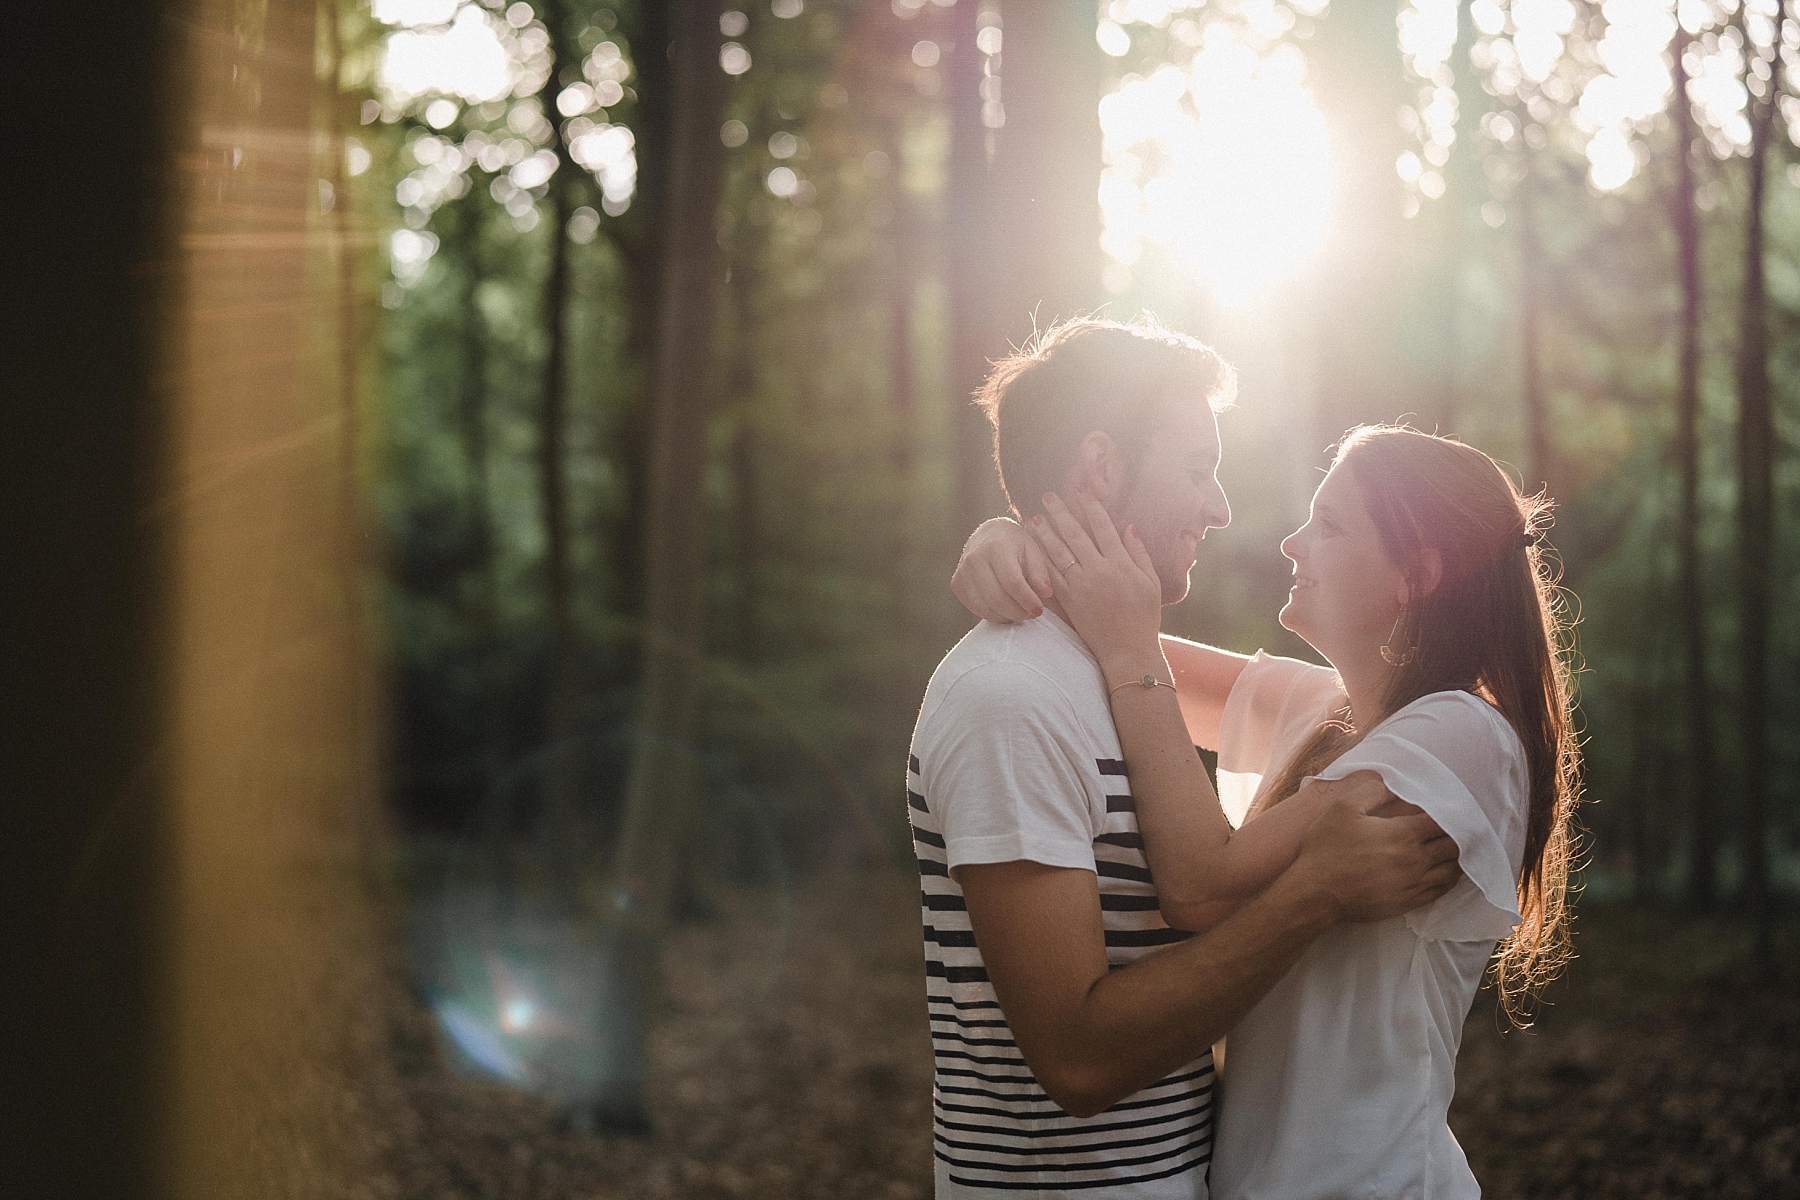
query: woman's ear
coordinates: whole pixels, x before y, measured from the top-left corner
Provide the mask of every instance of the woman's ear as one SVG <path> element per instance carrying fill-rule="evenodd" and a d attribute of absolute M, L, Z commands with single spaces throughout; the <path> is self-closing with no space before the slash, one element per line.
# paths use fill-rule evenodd
<path fill-rule="evenodd" d="M 1418 598 L 1423 599 L 1433 594 L 1442 581 L 1443 567 L 1441 552 L 1429 547 L 1421 551 L 1418 564 L 1417 581 Z"/>
<path fill-rule="evenodd" d="M 1094 430 L 1085 436 L 1078 446 L 1071 481 L 1103 502 L 1113 499 L 1123 487 L 1124 475 L 1122 456 L 1112 438 L 1103 431 Z"/>

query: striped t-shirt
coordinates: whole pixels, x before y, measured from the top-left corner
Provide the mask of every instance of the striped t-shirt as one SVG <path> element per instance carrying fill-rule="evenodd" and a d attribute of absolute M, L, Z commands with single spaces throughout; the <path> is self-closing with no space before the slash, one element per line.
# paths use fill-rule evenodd
<path fill-rule="evenodd" d="M 1070 627 L 1048 612 L 1034 621 L 1007 626 L 983 622 L 941 662 L 927 690 L 913 742 L 908 779 L 909 811 L 921 875 L 927 995 L 935 1055 L 934 1136 L 937 1197 L 1103 1195 L 1141 1200 L 1204 1200 L 1211 1147 L 1213 1069 L 1209 1053 L 1090 1119 L 1068 1116 L 1039 1086 L 1015 1044 L 975 943 L 961 889 L 950 871 L 965 865 L 1023 860 L 1096 872 L 1108 961 L 1115 970 L 1187 935 L 1164 924 L 1142 845 L 1103 679 L 1093 658 Z"/>

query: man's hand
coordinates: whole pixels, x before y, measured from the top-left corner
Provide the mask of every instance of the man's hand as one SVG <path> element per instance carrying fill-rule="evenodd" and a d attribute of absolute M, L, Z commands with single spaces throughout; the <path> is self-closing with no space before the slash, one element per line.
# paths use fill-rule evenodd
<path fill-rule="evenodd" d="M 1292 869 L 1327 897 L 1340 921 L 1367 922 L 1396 917 L 1442 896 L 1458 880 L 1457 846 L 1428 815 L 1392 795 L 1374 771 L 1359 771 L 1342 780 L 1309 784 L 1342 792 L 1314 823 L 1302 843 L 1300 855 Z"/>
<path fill-rule="evenodd" d="M 1041 615 L 1044 600 L 1052 595 L 1050 565 L 1041 546 L 1011 519 L 997 516 L 979 525 L 966 543 L 951 580 L 951 591 L 968 610 L 979 618 L 1005 623 L 1021 622 Z"/>

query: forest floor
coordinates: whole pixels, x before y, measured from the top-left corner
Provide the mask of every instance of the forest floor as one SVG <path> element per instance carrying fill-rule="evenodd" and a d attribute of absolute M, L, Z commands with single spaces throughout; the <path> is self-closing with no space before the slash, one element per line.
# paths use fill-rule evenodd
<path fill-rule="evenodd" d="M 573 1132 L 550 1103 L 450 1064 L 433 1013 L 396 968 L 388 984 L 390 1038 L 398 1083 L 380 1133 L 387 1170 L 372 1192 L 408 1200 L 597 1200 L 602 1197 L 801 1197 L 900 1200 L 930 1196 L 931 1057 L 924 1016 L 915 882 L 887 873 L 816 879 L 776 905 L 760 895 L 677 931 L 665 954 L 665 1000 L 651 1035 L 653 1133 L 638 1138 Z M 1467 1025 L 1451 1122 L 1488 1197 L 1605 1198 L 1800 1197 L 1800 998 L 1792 921 L 1782 931 L 1786 978 L 1763 983 L 1745 966 L 1747 939 L 1738 926 L 1592 904 L 1578 921 L 1578 959 L 1531 1031 L 1500 1033 L 1490 992 L 1483 992 Z"/>

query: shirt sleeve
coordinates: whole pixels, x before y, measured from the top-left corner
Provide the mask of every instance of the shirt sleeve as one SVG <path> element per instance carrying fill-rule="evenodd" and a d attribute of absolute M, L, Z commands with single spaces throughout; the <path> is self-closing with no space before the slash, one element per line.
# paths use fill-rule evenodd
<path fill-rule="evenodd" d="M 1241 671 L 1227 699 L 1221 722 L 1218 780 L 1219 800 L 1233 826 L 1241 825 L 1265 777 L 1274 771 L 1343 696 L 1335 673 L 1328 668 L 1293 659 L 1269 655 L 1260 649 Z"/>
<path fill-rule="evenodd" d="M 1457 844 L 1463 878 L 1443 897 L 1406 915 L 1409 926 L 1425 940 L 1476 941 L 1504 939 L 1520 922 L 1515 885 L 1522 860 L 1529 782 L 1523 746 L 1505 719 L 1486 702 L 1466 692 L 1443 692 L 1424 697 L 1396 713 L 1317 777 L 1337 780 L 1362 769 L 1376 771 L 1395 795 L 1423 809 Z"/>
<path fill-rule="evenodd" d="M 1079 748 L 1083 743 L 1073 709 L 1056 685 L 1034 668 L 1001 661 L 976 668 L 957 680 L 938 715 L 947 733 L 923 769 L 928 802 L 942 821 L 949 867 L 1026 860 L 1053 866 L 1095 870 L 1092 794 L 1099 788 L 1093 764 L 1083 765 Z"/>

